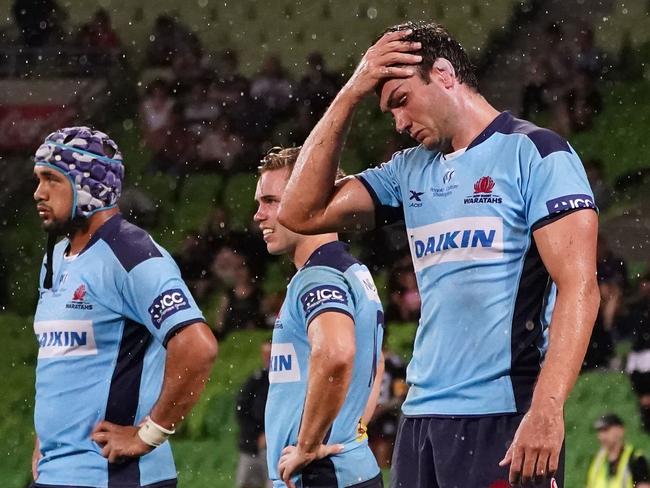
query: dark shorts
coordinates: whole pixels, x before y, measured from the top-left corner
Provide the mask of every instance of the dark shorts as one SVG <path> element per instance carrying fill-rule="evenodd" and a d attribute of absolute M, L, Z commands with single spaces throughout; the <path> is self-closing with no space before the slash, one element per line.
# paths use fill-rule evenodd
<path fill-rule="evenodd" d="M 177 488 L 177 480 L 168 480 L 155 483 L 143 486 L 142 488 Z M 30 488 L 92 488 L 94 487 L 82 486 L 58 485 L 52 485 L 40 484 L 35 482 L 30 485 Z"/>
<path fill-rule="evenodd" d="M 524 415 L 515 415 L 492 416 L 469 418 L 442 418 L 432 417 L 410 418 L 404 417 L 400 423 L 393 455 L 391 477 L 391 488 L 509 488 L 508 479 L 509 467 L 499 467 L 499 463 L 503 458 Z M 560 456 L 560 464 L 556 478 L 557 488 L 563 488 L 564 449 Z M 526 487 L 544 488 L 556 487 L 549 481 Z"/>
<path fill-rule="evenodd" d="M 307 476 L 305 476 L 305 469 L 303 472 L 301 488 L 343 488 L 338 485 L 335 475 L 333 476 L 317 476 L 312 472 Z M 383 480 L 380 472 L 376 477 L 358 484 L 350 485 L 345 488 L 383 488 Z"/>

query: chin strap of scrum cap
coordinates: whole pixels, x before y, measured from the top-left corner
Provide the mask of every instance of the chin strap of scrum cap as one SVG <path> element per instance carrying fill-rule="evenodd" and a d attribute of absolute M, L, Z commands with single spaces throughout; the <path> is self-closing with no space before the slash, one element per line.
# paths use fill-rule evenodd
<path fill-rule="evenodd" d="M 57 238 L 57 232 L 49 232 L 48 234 L 47 245 L 46 272 L 43 285 L 45 289 L 51 289 L 53 285 L 53 262 L 54 248 L 56 244 Z"/>

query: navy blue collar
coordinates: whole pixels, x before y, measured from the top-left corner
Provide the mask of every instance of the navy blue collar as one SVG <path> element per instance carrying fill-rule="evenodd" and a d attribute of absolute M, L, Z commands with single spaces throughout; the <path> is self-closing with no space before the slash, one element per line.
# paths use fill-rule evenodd
<path fill-rule="evenodd" d="M 120 226 L 124 219 L 121 213 L 117 213 L 111 217 L 105 222 L 101 226 L 93 235 L 89 241 L 79 254 L 82 254 L 93 245 L 100 239 L 104 238 L 114 233 Z"/>
<path fill-rule="evenodd" d="M 504 111 L 499 114 L 469 145 L 466 150 L 468 150 L 484 142 L 496 132 L 506 132 L 506 127 L 512 124 L 513 118 L 512 114 L 508 111 Z"/>
<path fill-rule="evenodd" d="M 322 245 L 312 253 L 301 270 L 315 266 L 328 266 L 339 270 L 343 272 L 353 264 L 359 263 L 353 256 L 349 254 L 349 246 L 341 241 L 335 240 Z"/>

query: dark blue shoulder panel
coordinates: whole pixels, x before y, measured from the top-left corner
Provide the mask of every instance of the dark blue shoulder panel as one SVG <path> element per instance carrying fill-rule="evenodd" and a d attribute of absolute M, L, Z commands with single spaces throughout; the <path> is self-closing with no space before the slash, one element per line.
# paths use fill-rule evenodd
<path fill-rule="evenodd" d="M 507 134 L 515 133 L 525 135 L 531 140 L 537 149 L 542 159 L 555 152 L 571 152 L 568 142 L 559 135 L 549 129 L 541 128 L 528 121 L 511 117 L 509 123 L 504 124 L 503 129 L 498 131 Z"/>
<path fill-rule="evenodd" d="M 349 253 L 349 247 L 344 243 L 340 241 L 333 241 L 323 245 L 314 251 L 303 267 L 303 269 L 314 266 L 326 266 L 336 269 L 341 272 L 345 272 L 348 268 L 354 264 L 360 262 Z"/>
<path fill-rule="evenodd" d="M 521 134 L 527 136 L 533 143 L 542 158 L 558 151 L 571 152 L 568 142 L 553 131 L 539 127 L 526 120 L 518 119 L 514 117 L 508 112 L 503 112 L 493 120 L 483 132 L 476 137 L 468 147 L 469 149 L 487 140 L 490 136 L 496 132 L 504 134 Z"/>
<path fill-rule="evenodd" d="M 147 232 L 123 219 L 120 215 L 116 215 L 104 224 L 97 233 L 99 238 L 106 242 L 126 271 L 129 272 L 137 265 L 149 259 L 162 256 Z"/>

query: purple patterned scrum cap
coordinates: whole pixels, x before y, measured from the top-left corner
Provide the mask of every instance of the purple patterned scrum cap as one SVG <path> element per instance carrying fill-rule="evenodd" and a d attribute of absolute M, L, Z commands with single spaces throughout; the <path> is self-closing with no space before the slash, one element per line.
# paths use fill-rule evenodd
<path fill-rule="evenodd" d="M 71 217 L 80 216 L 87 217 L 100 210 L 115 207 L 121 194 L 124 171 L 122 156 L 116 144 L 106 133 L 81 126 L 60 129 L 48 135 L 35 154 L 35 164 L 50 166 L 66 175 L 72 184 L 74 200 Z"/>

